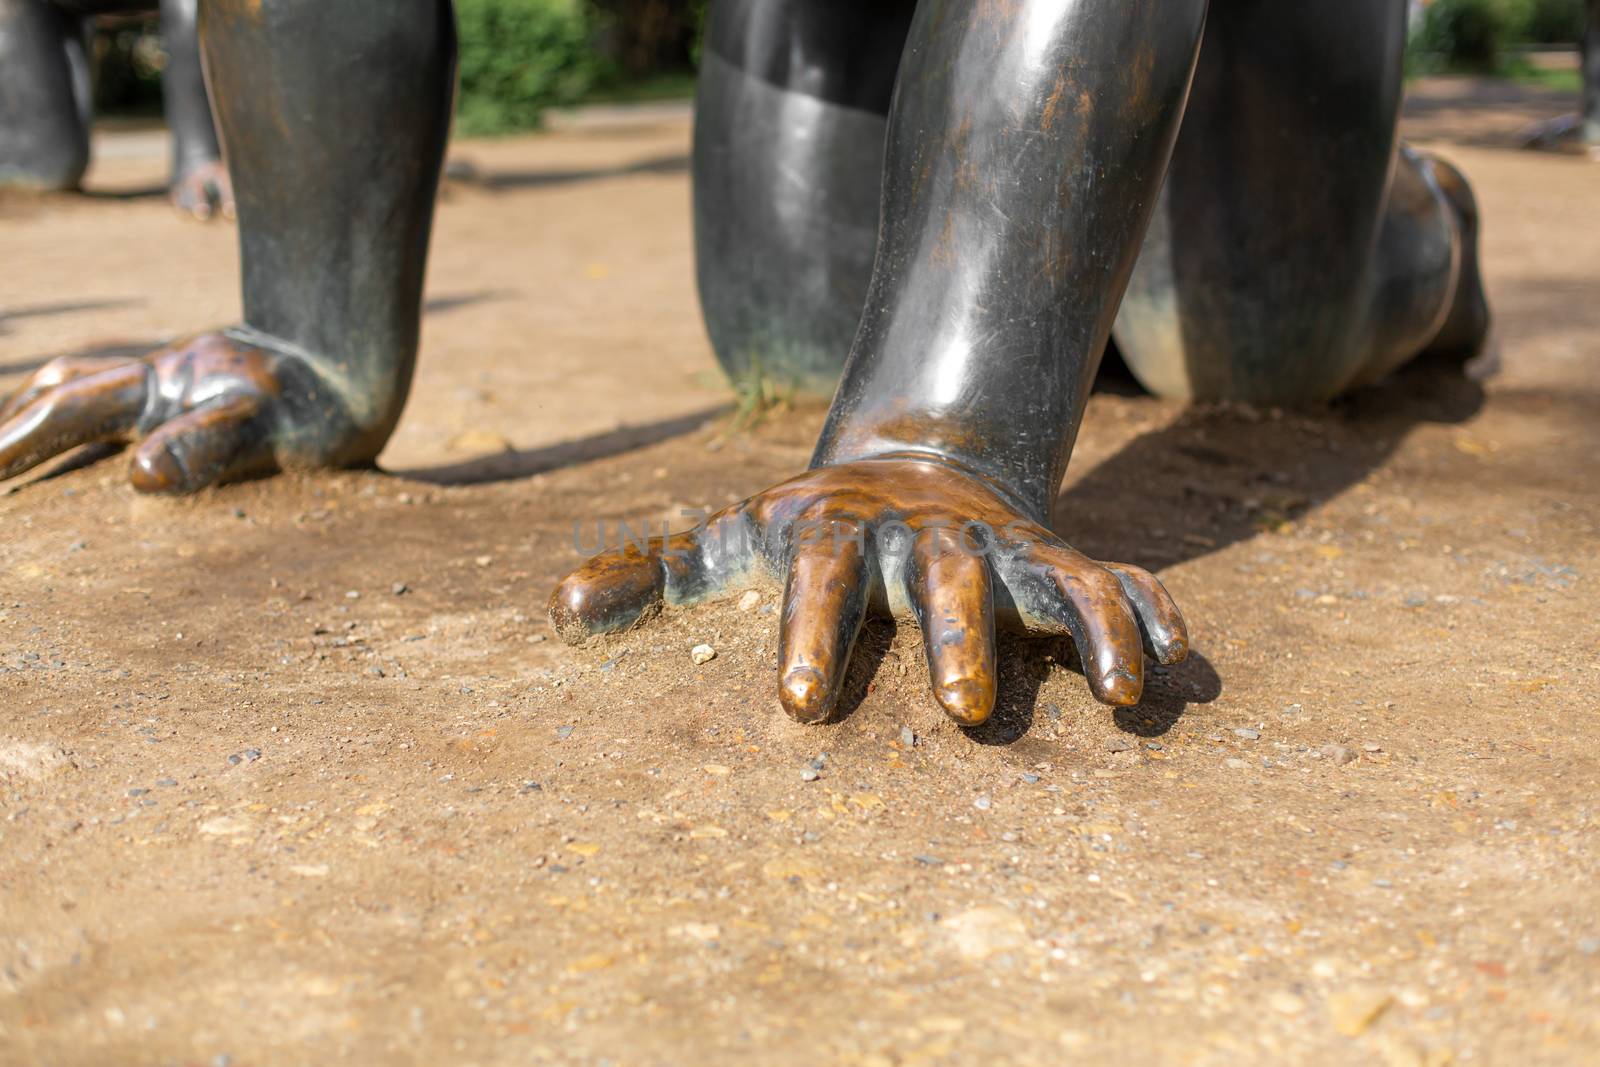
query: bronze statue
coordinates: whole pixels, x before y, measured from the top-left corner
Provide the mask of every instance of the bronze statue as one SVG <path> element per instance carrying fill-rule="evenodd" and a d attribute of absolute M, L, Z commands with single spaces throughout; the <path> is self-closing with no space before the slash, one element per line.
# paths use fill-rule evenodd
<path fill-rule="evenodd" d="M 1294 4 L 1241 0 L 1144 4 L 1105 0 L 1007 5 L 931 0 L 916 4 L 730 1 L 713 8 L 696 132 L 696 230 L 707 325 L 729 374 L 776 373 L 804 383 L 826 373 L 827 354 L 847 351 L 832 293 L 866 294 L 812 471 L 715 516 L 705 528 L 647 553 L 631 547 L 590 560 L 556 590 L 551 615 L 568 640 L 630 624 L 662 602 L 687 603 L 729 586 L 757 567 L 787 578 L 780 656 L 780 696 L 792 716 L 811 722 L 828 716 L 867 604 L 916 620 L 924 634 L 935 695 L 957 722 L 980 723 L 993 707 L 996 621 L 1040 633 L 1072 633 L 1095 697 L 1117 705 L 1140 699 L 1144 653 L 1171 663 L 1187 651 L 1182 619 L 1155 577 L 1135 567 L 1086 560 L 1048 532 L 1049 506 L 1068 461 L 1089 386 L 1110 332 L 1140 381 L 1163 395 L 1285 404 L 1317 401 L 1385 373 L 1427 348 L 1475 353 L 1489 324 L 1476 264 L 1476 212 L 1469 189 L 1453 167 L 1396 145 L 1405 5 L 1387 0 Z M 860 173 L 883 124 L 887 127 L 876 259 L 857 255 L 873 225 Z M 885 50 L 906 39 L 892 102 L 882 88 Z M 838 193 L 813 199 L 789 190 L 796 173 Z M 846 237 L 828 252 L 805 247 L 806 234 Z M 957 543 L 972 523 L 985 544 Z"/>
<path fill-rule="evenodd" d="M 89 66 L 85 46 L 87 22 L 94 15 L 126 12 L 149 6 L 110 0 L 0 0 L 0 183 L 49 190 L 76 190 L 88 166 L 91 112 Z M 160 26 L 168 57 L 162 80 L 165 113 L 173 143 L 168 197 L 179 210 L 198 219 L 234 214 L 232 191 L 215 132 L 201 67 L 197 26 L 198 0 L 159 0 Z"/>
<path fill-rule="evenodd" d="M 692 603 L 763 571 L 786 581 L 780 656 L 780 698 L 797 719 L 820 722 L 831 714 L 861 621 L 870 609 L 914 618 L 923 631 L 936 698 L 959 723 L 982 723 L 995 704 L 995 627 L 1073 636 L 1094 696 L 1115 705 L 1139 700 L 1147 656 L 1171 664 L 1188 651 L 1182 617 L 1156 578 L 1137 567 L 1089 560 L 1049 532 L 1049 507 L 1070 456 L 1089 388 L 1112 328 L 1135 374 L 1162 394 L 1286 404 L 1321 400 L 1431 349 L 1473 354 L 1489 327 L 1476 261 L 1476 215 L 1470 191 L 1455 169 L 1396 143 L 1405 14 L 1401 0 L 1214 0 L 1137 0 L 928 0 L 867 4 L 838 0 L 721 0 L 713 9 L 695 142 L 696 223 L 703 304 L 718 356 L 729 369 L 824 382 L 850 353 L 810 470 L 660 544 L 599 555 L 563 581 L 551 600 L 552 621 L 568 641 L 634 624 L 664 603 Z M 415 358 L 423 259 L 448 118 L 454 39 L 446 0 L 396 0 L 371 8 L 304 0 L 208 0 L 201 35 L 238 191 L 246 323 L 129 365 L 46 367 L 0 423 L 0 478 L 77 444 L 110 437 L 136 439 L 135 484 L 153 491 L 190 491 L 248 470 L 371 462 L 394 426 Z"/>

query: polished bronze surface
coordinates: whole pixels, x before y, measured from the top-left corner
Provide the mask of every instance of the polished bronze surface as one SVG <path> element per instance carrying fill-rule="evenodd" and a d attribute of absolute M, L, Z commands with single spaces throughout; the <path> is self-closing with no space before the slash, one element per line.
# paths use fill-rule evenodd
<path fill-rule="evenodd" d="M 213 0 L 204 8 L 203 44 L 234 176 L 243 268 L 244 323 L 155 353 L 147 359 L 109 367 L 77 361 L 53 364 L 23 386 L 0 427 L 0 478 L 14 476 L 76 445 L 105 440 L 137 440 L 131 480 L 144 492 L 191 492 L 223 479 L 277 469 L 357 465 L 372 462 L 393 430 L 409 387 L 420 325 L 422 284 L 437 182 L 449 120 L 455 50 L 452 10 L 445 0 L 396 0 L 368 9 L 309 0 Z M 80 9 L 120 10 L 122 0 L 74 0 Z"/>
<path fill-rule="evenodd" d="M 106 441 L 136 442 L 129 478 L 136 489 L 150 493 L 190 493 L 227 478 L 316 462 L 300 452 L 303 435 L 297 423 L 305 413 L 283 399 L 288 382 L 303 394 L 311 372 L 297 357 L 222 334 L 207 334 L 177 344 L 140 360 L 63 359 L 51 362 L 30 377 L 0 411 L 0 479 L 19 475 L 77 446 Z"/>
<path fill-rule="evenodd" d="M 1159 393 L 1277 403 L 1311 401 L 1382 374 L 1427 347 L 1476 350 L 1489 328 L 1476 261 L 1477 209 L 1458 171 L 1396 142 L 1405 12 L 1399 0 L 1287 4 L 1270 0 L 897 0 L 888 4 L 727 0 L 712 9 L 694 150 L 697 271 L 712 342 L 730 373 L 826 382 L 854 336 L 811 470 L 660 544 L 624 546 L 585 563 L 552 596 L 551 619 L 568 640 L 638 624 L 664 603 L 691 603 L 762 571 L 785 581 L 779 692 L 790 715 L 819 722 L 834 710 L 852 646 L 869 609 L 915 620 L 923 633 L 934 695 L 957 722 L 982 723 L 996 703 L 995 627 L 1072 636 L 1094 696 L 1113 705 L 1139 700 L 1147 655 L 1173 663 L 1188 651 L 1182 618 L 1157 579 L 1136 567 L 1090 561 L 1046 528 L 1113 321 L 1132 370 Z M 200 36 L 235 186 L 243 265 L 244 325 L 127 365 L 58 364 L 29 384 L 0 425 L 0 477 L 90 440 L 137 439 L 133 482 L 145 491 L 180 492 L 263 469 L 372 462 L 393 430 L 411 381 L 434 196 L 448 125 L 455 42 L 447 0 L 344 5 L 308 0 L 208 0 Z M 119 6 L 120 0 L 0 0 L 0 50 L 43 40 L 58 98 L 72 74 L 60 4 Z M 220 206 L 220 183 L 200 169 L 195 210 Z M 0 69 L 0 91 L 27 82 Z"/>
<path fill-rule="evenodd" d="M 779 660 L 779 696 L 789 713 L 803 722 L 824 721 L 834 708 L 854 642 L 868 607 L 915 621 L 924 635 L 934 695 L 952 718 L 968 726 L 982 723 L 993 709 L 996 695 L 995 634 L 996 623 L 1024 632 L 1072 636 L 1093 694 L 1106 704 L 1136 703 L 1142 693 L 1145 648 L 1161 663 L 1179 662 L 1188 648 L 1182 616 L 1156 577 L 1136 567 L 1090 561 L 1026 515 L 983 476 L 931 454 L 897 453 L 812 470 L 712 516 L 703 527 L 642 549 L 635 544 L 598 555 L 563 581 L 551 598 L 551 618 L 568 642 L 630 626 L 667 603 L 690 604 L 764 573 L 786 582 Z"/>
<path fill-rule="evenodd" d="M 901 66 L 885 153 L 881 227 L 876 263 L 858 332 L 813 462 L 821 466 L 901 449 L 934 450 L 996 481 L 1035 521 L 1043 521 L 1067 463 L 1090 388 L 1176 137 L 1205 19 L 1205 0 L 1156 4 L 1087 0 L 998 4 L 922 0 L 913 22 Z"/>

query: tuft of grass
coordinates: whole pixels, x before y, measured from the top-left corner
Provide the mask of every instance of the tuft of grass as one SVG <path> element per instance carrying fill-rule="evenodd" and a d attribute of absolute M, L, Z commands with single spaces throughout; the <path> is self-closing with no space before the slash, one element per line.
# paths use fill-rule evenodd
<path fill-rule="evenodd" d="M 1538 66 L 1519 56 L 1502 66 L 1496 75 L 1514 81 L 1572 94 L 1576 96 L 1582 92 L 1582 74 L 1577 68 L 1550 68 Z"/>
<path fill-rule="evenodd" d="M 730 419 L 730 433 L 754 428 L 771 415 L 792 410 L 794 406 L 795 386 L 765 373 L 758 357 L 752 360 L 746 373 L 732 383 L 735 394 L 735 409 Z"/>

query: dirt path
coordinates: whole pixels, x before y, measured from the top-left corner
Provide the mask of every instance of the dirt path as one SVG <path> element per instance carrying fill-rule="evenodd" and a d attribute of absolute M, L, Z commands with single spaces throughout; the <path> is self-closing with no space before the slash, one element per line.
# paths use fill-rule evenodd
<path fill-rule="evenodd" d="M 727 404 L 695 315 L 687 217 L 686 124 L 667 118 L 459 148 L 484 181 L 454 184 L 440 211 L 419 387 L 381 473 L 271 479 L 177 503 L 136 499 L 116 458 L 16 487 L 0 504 L 0 1063 L 24 1064 L 535 1063 L 641 1064 L 1287 1063 L 1590 1063 L 1600 1056 L 1600 726 L 1595 607 L 1600 300 L 1600 166 L 1496 148 L 1512 119 L 1437 104 L 1462 86 L 1431 86 L 1412 132 L 1473 143 L 1440 145 L 1476 182 L 1507 371 L 1485 389 L 1424 369 L 1307 417 L 1188 410 L 1140 396 L 1095 396 L 1057 523 L 1080 549 L 1157 567 L 1189 615 L 1197 653 L 1126 714 L 1095 706 L 1052 644 L 1010 646 L 1001 715 L 973 736 L 948 725 L 929 698 L 917 641 L 874 625 L 854 669 L 849 717 L 824 729 L 792 726 L 773 700 L 774 591 L 748 612 L 725 601 L 576 652 L 551 639 L 542 604 L 574 556 L 573 523 L 665 516 L 741 497 L 804 465 L 821 413 L 805 410 L 725 441 L 708 425 Z M 0 388 L 55 353 L 135 347 L 237 315 L 232 232 L 176 222 L 156 196 L 0 201 Z M 136 192 L 159 181 L 162 159 L 131 151 L 100 162 L 95 188 Z M 719 654 L 695 667 L 688 650 L 704 641 Z"/>

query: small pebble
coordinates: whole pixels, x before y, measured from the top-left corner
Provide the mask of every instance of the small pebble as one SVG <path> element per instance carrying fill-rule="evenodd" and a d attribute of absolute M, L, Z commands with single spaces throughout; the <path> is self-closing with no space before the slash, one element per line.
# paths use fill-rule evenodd
<path fill-rule="evenodd" d="M 1288 1015 L 1297 1015 L 1306 1010 L 1307 1005 L 1303 998 L 1287 991 L 1277 991 L 1268 996 L 1268 1004 L 1277 1012 Z"/>
<path fill-rule="evenodd" d="M 348 590 L 345 595 L 346 598 L 352 600 L 359 599 L 361 595 L 359 591 L 355 590 Z"/>
<path fill-rule="evenodd" d="M 1124 752 L 1131 751 L 1134 746 L 1123 737 L 1117 736 L 1109 739 L 1106 744 L 1107 751 L 1115 752 Z"/>
<path fill-rule="evenodd" d="M 243 755 L 246 760 L 250 762 L 258 761 L 262 756 L 260 749 L 250 748 L 243 751 Z"/>
<path fill-rule="evenodd" d="M 130 797 L 139 797 L 149 792 L 149 789 L 145 788 L 132 788 L 127 791 L 127 795 Z"/>
<path fill-rule="evenodd" d="M 563 739 L 570 737 L 576 727 L 569 725 L 565 725 L 557 728 L 555 732 L 558 738 Z"/>
<path fill-rule="evenodd" d="M 920 854 L 913 857 L 916 862 L 930 866 L 942 866 L 944 862 L 940 857 L 924 854 Z"/>
<path fill-rule="evenodd" d="M 1034 784 L 1040 781 L 1039 775 L 1031 773 L 1024 773 L 1019 776 L 1023 782 L 1029 784 Z"/>
<path fill-rule="evenodd" d="M 160 787 L 173 787 L 178 784 L 177 780 L 170 778 L 163 778 L 157 780 L 155 784 Z"/>
<path fill-rule="evenodd" d="M 820 777 L 820 772 L 816 766 L 808 764 L 800 770 L 800 777 L 802 781 L 809 782 L 815 781 Z"/>
<path fill-rule="evenodd" d="M 1249 740 L 1258 740 L 1261 735 L 1259 730 L 1253 728 L 1241 727 L 1234 730 L 1235 736 Z"/>
<path fill-rule="evenodd" d="M 909 748 L 913 747 L 916 742 L 916 735 L 910 726 L 902 726 L 899 736 L 899 740 L 904 747 Z"/>
<path fill-rule="evenodd" d="M 1357 752 L 1348 746 L 1340 744 L 1330 744 L 1322 747 L 1321 751 L 1322 755 L 1333 761 L 1337 765 L 1346 765 L 1355 761 L 1359 758 Z"/>
<path fill-rule="evenodd" d="M 743 612 L 748 612 L 754 610 L 761 602 L 761 594 L 755 590 L 747 590 L 740 598 L 737 604 L 738 609 Z"/>
<path fill-rule="evenodd" d="M 1577 947 L 1579 951 L 1587 955 L 1600 955 L 1600 938 L 1591 937 L 1582 939 L 1577 942 Z"/>
<path fill-rule="evenodd" d="M 397 596 L 404 595 L 410 591 L 409 586 L 403 582 L 395 582 L 391 587 L 391 594 Z"/>
<path fill-rule="evenodd" d="M 227 757 L 227 761 L 230 766 L 238 765 L 242 760 L 241 756 L 237 754 L 232 754 Z"/>
<path fill-rule="evenodd" d="M 698 665 L 705 664 L 716 658 L 716 650 L 708 644 L 698 644 L 691 650 L 690 655 L 693 662 Z"/>
<path fill-rule="evenodd" d="M 979 810 L 988 811 L 992 806 L 992 800 L 986 795 L 979 795 L 973 802 L 973 807 Z"/>
<path fill-rule="evenodd" d="M 1379 753 L 1383 751 L 1382 747 L 1378 744 L 1373 742 L 1366 742 L 1361 746 L 1364 751 L 1370 753 Z"/>
<path fill-rule="evenodd" d="M 1248 767 L 1249 765 L 1245 760 L 1234 757 L 1231 757 L 1225 760 L 1225 765 L 1233 769 L 1243 769 Z"/>

